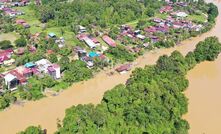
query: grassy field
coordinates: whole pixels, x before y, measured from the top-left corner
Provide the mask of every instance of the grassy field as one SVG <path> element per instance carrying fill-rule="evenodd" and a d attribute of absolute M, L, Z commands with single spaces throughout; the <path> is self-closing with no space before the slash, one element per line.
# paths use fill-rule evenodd
<path fill-rule="evenodd" d="M 168 15 L 169 14 L 165 14 L 157 13 L 155 16 L 155 17 L 163 19 L 167 19 Z"/>
<path fill-rule="evenodd" d="M 205 22 L 207 21 L 207 19 L 205 15 L 201 14 L 202 15 L 189 15 L 187 18 L 192 21 Z"/>
<path fill-rule="evenodd" d="M 28 24 L 30 24 L 31 28 L 30 26 L 30 31 L 33 35 L 34 34 L 38 32 L 44 32 L 48 33 L 52 32 L 56 34 L 57 37 L 64 37 L 66 41 L 67 44 L 71 44 L 71 45 L 75 44 L 75 40 L 73 39 L 74 33 L 70 31 L 67 27 L 49 27 L 45 29 L 42 28 L 43 24 L 40 22 L 36 16 L 35 11 L 28 6 L 24 6 L 26 7 L 16 7 L 16 9 L 21 11 L 25 12 L 25 14 L 17 17 L 20 19 L 24 19 Z M 62 36 L 62 34 L 61 30 L 62 28 L 64 32 Z"/>
<path fill-rule="evenodd" d="M 12 33 L 8 33 L 4 34 L 6 33 L 0 34 L 0 41 L 7 40 L 11 41 L 14 46 L 14 42 L 17 38 L 21 37 L 19 35 L 14 32 L 10 32 Z"/>

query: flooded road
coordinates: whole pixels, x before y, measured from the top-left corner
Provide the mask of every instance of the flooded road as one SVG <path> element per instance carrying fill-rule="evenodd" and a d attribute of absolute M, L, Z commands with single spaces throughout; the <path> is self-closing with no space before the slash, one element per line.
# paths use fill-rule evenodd
<path fill-rule="evenodd" d="M 27 102 L 22 106 L 14 105 L 4 111 L 0 112 L 0 134 L 14 134 L 19 131 L 24 129 L 28 126 L 33 125 L 40 125 L 48 130 L 49 134 L 50 134 L 56 131 L 56 126 L 57 118 L 62 120 L 65 114 L 65 110 L 73 105 L 82 104 L 92 103 L 96 104 L 100 102 L 105 91 L 106 91 L 112 88 L 116 85 L 121 83 L 125 83 L 129 77 L 131 72 L 123 75 L 115 74 L 111 76 L 106 75 L 112 70 L 103 71 L 96 75 L 93 79 L 83 82 L 75 84 L 67 90 L 54 97 L 48 97 L 38 101 L 34 102 Z M 205 62 L 199 65 L 188 73 L 188 78 L 190 82 L 190 86 L 186 92 L 186 94 L 189 99 L 189 112 L 184 118 L 188 120 L 191 126 L 190 133 L 193 134 L 221 134 L 221 127 L 219 127 L 221 123 L 221 116 L 219 116 L 221 112 L 221 55 L 215 62 Z M 136 61 L 137 65 L 134 67 L 143 67 L 147 65 L 155 64 L 156 60 L 163 54 L 170 54 L 172 51 L 177 50 L 184 54 L 188 53 L 188 52 L 193 50 L 198 42 L 203 40 L 209 36 L 218 36 L 221 40 L 221 15 L 219 15 L 216 26 L 209 32 L 202 35 L 198 37 L 182 42 L 182 45 L 173 48 L 167 49 L 160 49 L 156 51 L 147 53 L 142 57 L 138 58 Z M 215 1 L 219 6 L 220 11 L 221 9 L 221 2 Z"/>

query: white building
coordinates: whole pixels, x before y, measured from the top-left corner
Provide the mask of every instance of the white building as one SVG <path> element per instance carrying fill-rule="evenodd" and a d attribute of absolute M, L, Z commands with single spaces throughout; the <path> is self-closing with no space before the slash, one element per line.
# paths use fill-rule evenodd
<path fill-rule="evenodd" d="M 92 49 L 96 48 L 97 45 L 89 38 L 85 38 L 84 40 L 87 45 Z"/>
<path fill-rule="evenodd" d="M 177 17 L 184 18 L 188 16 L 188 14 L 184 12 L 177 12 L 176 15 Z"/>

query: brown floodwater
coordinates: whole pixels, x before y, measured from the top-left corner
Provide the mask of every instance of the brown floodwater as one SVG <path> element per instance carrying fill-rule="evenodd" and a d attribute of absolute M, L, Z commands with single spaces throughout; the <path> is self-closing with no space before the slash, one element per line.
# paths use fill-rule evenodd
<path fill-rule="evenodd" d="M 9 108 L 1 112 L 0 113 L 0 134 L 13 134 L 24 129 L 30 125 L 41 125 L 42 127 L 47 129 L 50 134 L 56 131 L 56 126 L 57 118 L 62 120 L 65 114 L 65 110 L 73 105 L 82 104 L 87 104 L 89 103 L 98 104 L 101 100 L 103 96 L 104 92 L 112 88 L 116 85 L 121 83 L 125 83 L 130 76 L 131 72 L 121 75 L 117 73 L 111 76 L 108 76 L 107 73 L 114 70 L 108 70 L 100 72 L 94 78 L 87 81 L 74 84 L 74 85 L 67 90 L 64 91 L 57 96 L 44 98 L 38 101 L 34 101 L 26 102 L 23 106 L 19 105 L 13 105 Z M 221 125 L 221 116 L 218 114 L 221 113 L 221 86 L 218 81 L 221 81 L 221 72 L 219 68 L 221 67 L 221 55 L 215 62 L 205 62 L 199 65 L 188 73 L 188 78 L 190 82 L 190 85 L 188 89 L 185 93 L 189 99 L 189 110 L 188 114 L 183 117 L 187 119 L 191 126 L 190 133 L 193 134 L 221 134 L 221 127 L 219 128 L 220 123 Z M 135 62 L 134 68 L 137 67 L 143 67 L 147 65 L 155 64 L 156 60 L 163 54 L 170 54 L 172 51 L 177 50 L 184 54 L 188 53 L 188 52 L 193 50 L 198 42 L 203 40 L 207 37 L 217 35 L 221 40 L 221 14 L 217 20 L 217 24 L 211 31 L 200 36 L 189 40 L 183 41 L 180 46 L 168 49 L 161 49 L 147 53 L 143 56 L 137 59 Z M 221 11 L 221 2 L 215 1 Z"/>

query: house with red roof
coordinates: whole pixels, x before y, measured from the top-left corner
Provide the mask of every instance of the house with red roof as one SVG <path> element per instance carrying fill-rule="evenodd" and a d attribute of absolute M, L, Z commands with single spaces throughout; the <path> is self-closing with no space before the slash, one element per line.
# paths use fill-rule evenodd
<path fill-rule="evenodd" d="M 17 25 L 21 25 L 26 28 L 29 28 L 30 26 L 25 20 L 21 19 L 17 19 L 16 22 Z"/>
<path fill-rule="evenodd" d="M 173 7 L 169 5 L 165 6 L 160 9 L 160 13 L 167 13 L 173 11 Z"/>
<path fill-rule="evenodd" d="M 126 64 L 122 65 L 120 67 L 116 68 L 116 71 L 122 74 L 122 73 L 126 73 L 126 72 L 131 70 L 132 66 L 131 64 Z"/>
<path fill-rule="evenodd" d="M 2 74 L 4 79 L 5 84 L 9 90 L 13 91 L 16 90 L 18 85 L 22 85 L 27 83 L 27 79 L 25 78 L 23 74 L 20 73 L 16 70 L 12 70 L 12 71 L 5 73 L 7 74 Z"/>
<path fill-rule="evenodd" d="M 6 49 L 8 50 L 0 51 L 0 64 L 4 64 L 4 61 L 10 60 L 11 58 L 11 56 L 13 52 L 14 51 L 10 49 Z"/>
<path fill-rule="evenodd" d="M 113 39 L 106 35 L 105 34 L 102 38 L 104 41 L 105 42 L 111 47 L 116 47 L 117 45 L 115 41 Z"/>

